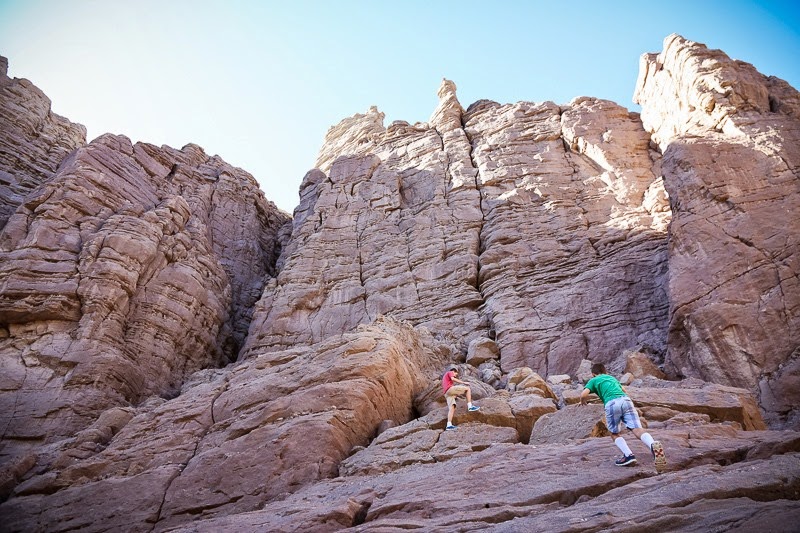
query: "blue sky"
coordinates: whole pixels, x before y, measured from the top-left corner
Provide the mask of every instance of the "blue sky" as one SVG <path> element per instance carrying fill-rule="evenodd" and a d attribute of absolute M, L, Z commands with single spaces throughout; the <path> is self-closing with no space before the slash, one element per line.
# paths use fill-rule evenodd
<path fill-rule="evenodd" d="M 0 0 L 0 54 L 9 58 L 9 75 L 30 80 L 52 98 L 54 111 L 86 126 L 90 140 L 105 132 L 124 134 L 134 140 L 179 148 L 190 141 L 255 175 L 267 197 L 289 213 L 297 204 L 300 179 L 311 168 L 329 127 L 376 104 L 386 115 L 385 125 L 394 120 L 427 121 L 437 103 L 436 92 L 443 76 L 456 82 L 462 106 L 483 98 L 505 103 L 523 100 L 565 102 L 584 95 L 610 99 L 637 111 L 632 99 L 641 53 L 661 51 L 664 37 L 674 32 L 755 65 L 764 74 L 777 76 L 800 88 L 800 2 L 693 1 L 647 2 L 417 0 L 397 1 L 99 0 Z"/>

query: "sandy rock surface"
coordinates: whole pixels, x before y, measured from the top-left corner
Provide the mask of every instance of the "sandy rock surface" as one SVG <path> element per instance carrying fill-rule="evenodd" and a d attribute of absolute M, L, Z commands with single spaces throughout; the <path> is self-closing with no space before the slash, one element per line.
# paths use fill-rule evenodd
<path fill-rule="evenodd" d="M 674 374 L 758 390 L 760 403 L 778 420 L 795 420 L 798 383 L 797 349 L 800 344 L 800 150 L 800 93 L 781 80 L 760 74 L 752 65 L 731 59 L 722 52 L 674 35 L 666 38 L 662 53 L 643 55 L 635 98 L 642 107 L 642 122 L 662 149 L 664 182 L 671 199 L 673 216 L 669 254 L 670 325 L 666 369 Z"/>

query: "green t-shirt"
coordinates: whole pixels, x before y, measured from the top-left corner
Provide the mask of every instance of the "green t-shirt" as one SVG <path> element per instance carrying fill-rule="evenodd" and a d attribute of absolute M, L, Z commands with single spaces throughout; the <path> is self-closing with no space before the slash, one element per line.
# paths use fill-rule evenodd
<path fill-rule="evenodd" d="M 585 386 L 592 393 L 596 394 L 601 400 L 605 404 L 609 401 L 616 398 L 627 396 L 618 380 L 612 376 L 607 374 L 601 374 L 594 377 L 587 382 Z"/>

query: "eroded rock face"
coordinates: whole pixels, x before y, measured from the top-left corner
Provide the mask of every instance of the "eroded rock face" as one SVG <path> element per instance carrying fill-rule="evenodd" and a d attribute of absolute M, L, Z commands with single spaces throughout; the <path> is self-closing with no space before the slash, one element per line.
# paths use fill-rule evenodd
<path fill-rule="evenodd" d="M 581 358 L 590 358 L 615 366 L 624 346 L 649 345 L 657 351 L 664 348 L 667 302 L 663 287 L 667 213 L 666 199 L 657 173 L 658 156 L 648 148 L 649 139 L 635 115 L 610 102 L 582 97 L 561 108 L 551 103 L 500 105 L 489 102 L 474 104 L 464 117 L 466 131 L 471 140 L 478 174 L 485 222 L 483 227 L 480 284 L 501 350 L 501 360 L 504 370 L 526 365 L 543 374 L 574 373 Z"/>
<path fill-rule="evenodd" d="M 664 153 L 662 167 L 673 210 L 669 255 L 670 318 L 667 369 L 678 376 L 697 376 L 710 381 L 759 390 L 762 407 L 781 419 L 793 418 L 798 398 L 792 391 L 800 390 L 797 368 L 800 345 L 800 109 L 800 93 L 781 80 L 760 74 L 749 64 L 732 60 L 723 53 L 674 35 L 667 38 L 662 53 L 643 55 L 635 99 L 642 105 L 642 121 Z"/>
<path fill-rule="evenodd" d="M 704 432 L 704 428 L 663 431 L 659 435 L 670 455 L 670 471 L 658 477 L 651 463 L 623 469 L 613 466 L 614 447 L 609 438 L 594 438 L 539 447 L 498 442 L 485 450 L 462 455 L 441 463 L 412 465 L 373 477 L 355 476 L 320 482 L 260 511 L 199 522 L 175 530 L 180 531 L 260 530 L 283 531 L 329 530 L 382 531 L 389 529 L 429 529 L 439 531 L 489 530 L 508 531 L 570 531 L 595 525 L 599 529 L 623 529 L 633 520 L 661 530 L 692 530 L 698 523 L 711 530 L 717 524 L 735 524 L 738 519 L 754 523 L 762 516 L 783 532 L 778 516 L 797 516 L 797 505 L 793 495 L 800 486 L 800 453 L 796 452 L 800 442 L 795 432 L 744 432 L 728 427 Z M 644 456 L 644 445 L 630 442 L 636 451 Z M 670 512 L 654 514 L 652 510 L 662 505 Z"/>
<path fill-rule="evenodd" d="M 386 314 L 421 325 L 457 344 L 464 354 L 471 340 L 488 336 L 496 338 L 504 371 L 525 365 L 543 373 L 571 373 L 585 357 L 616 364 L 624 348 L 647 345 L 657 354 L 665 349 L 668 304 L 665 290 L 667 201 L 657 172 L 659 159 L 636 115 L 611 102 L 581 97 L 563 108 L 551 103 L 503 105 L 481 102 L 464 112 L 455 95 L 455 85 L 445 79 L 439 91 L 440 102 L 429 123 L 411 125 L 397 121 L 383 130 L 377 109 L 348 119 L 330 130 L 318 162 L 322 171 L 309 172 L 301 188 L 301 203 L 295 213 L 293 234 L 282 261 L 282 270 L 256 308 L 247 354 L 315 341 Z"/>
<path fill-rule="evenodd" d="M 695 44 L 670 36 L 664 53 L 639 79 L 644 120 L 611 102 L 581 97 L 568 104 L 478 102 L 465 111 L 448 80 L 439 88 L 440 103 L 427 124 L 384 123 L 376 108 L 346 120 L 330 131 L 316 168 L 305 176 L 292 223 L 265 200 L 250 176 L 190 144 L 181 150 L 131 143 L 124 137 L 107 135 L 76 151 L 21 200 L 0 236 L 0 512 L 4 531 L 382 531 L 399 529 L 532 531 L 621 530 L 635 526 L 653 530 L 794 529 L 800 483 L 800 432 L 768 430 L 753 394 L 757 384 L 774 428 L 800 404 L 793 376 L 798 376 L 795 327 L 796 226 L 767 221 L 762 202 L 796 214 L 786 184 L 796 175 L 794 90 Z M 644 445 L 627 435 L 639 466 L 617 469 L 601 406 L 575 407 L 592 361 L 603 361 L 612 373 L 627 371 L 630 393 L 650 431 L 667 449 L 668 471 L 657 476 Z M 478 412 L 457 403 L 455 431 L 443 431 L 447 415 L 441 389 L 441 373 L 455 363 L 471 385 Z M 750 270 L 741 267 L 737 242 L 759 250 Z M 729 180 L 737 168 L 751 175 L 747 180 Z M 662 171 L 676 217 L 671 221 Z M 714 286 L 727 271 L 739 277 Z"/>
<path fill-rule="evenodd" d="M 293 234 L 281 260 L 281 271 L 256 307 L 246 350 L 247 355 L 313 342 L 372 321 L 381 315 L 388 315 L 423 326 L 454 343 L 465 346 L 473 338 L 486 333 L 489 322 L 479 310 L 484 301 L 477 287 L 480 215 L 474 180 L 455 183 L 448 169 L 449 154 L 442 150 L 442 135 L 431 126 L 394 124 L 374 134 L 378 116 L 375 111 L 354 117 L 331 131 L 326 146 L 336 146 L 344 139 L 372 139 L 361 152 L 334 160 L 326 175 L 316 171 L 309 172 L 301 186 L 301 204 L 295 212 Z M 330 158 L 321 155 L 321 165 Z"/>
<path fill-rule="evenodd" d="M 133 145 L 126 137 L 107 135 L 78 150 L 62 163 L 55 176 L 26 197 L 0 235 L 0 376 L 0 423 L 6 448 L 25 447 L 62 438 L 86 427 L 106 408 L 138 402 L 151 395 L 176 394 L 186 376 L 199 369 L 234 361 L 246 334 L 253 305 L 272 271 L 281 244 L 274 237 L 289 217 L 267 201 L 251 176 L 190 144 L 180 150 L 140 143 Z"/>
<path fill-rule="evenodd" d="M 271 352 L 223 370 L 204 370 L 193 375 L 175 400 L 154 399 L 137 408 L 116 430 L 114 439 L 89 450 L 82 446 L 85 438 L 48 447 L 48 467 L 16 487 L 14 497 L 0 507 L 7 527 L 12 530 L 39 522 L 52 531 L 79 528 L 94 531 L 123 528 L 132 531 L 150 531 L 156 522 L 161 529 L 191 520 L 260 509 L 267 502 L 279 499 L 316 481 L 337 476 L 341 462 L 355 446 L 368 444 L 384 419 L 404 424 L 412 418 L 414 397 L 444 363 L 438 356 L 437 344 L 430 335 L 391 321 L 380 321 L 355 333 L 332 337 L 322 344 L 281 352 Z"/>
<path fill-rule="evenodd" d="M 22 202 L 25 196 L 52 177 L 62 160 L 75 149 L 86 144 L 86 128 L 52 112 L 50 99 L 28 80 L 11 78 L 7 75 L 8 60 L 0 55 L 0 231 L 14 211 Z"/>

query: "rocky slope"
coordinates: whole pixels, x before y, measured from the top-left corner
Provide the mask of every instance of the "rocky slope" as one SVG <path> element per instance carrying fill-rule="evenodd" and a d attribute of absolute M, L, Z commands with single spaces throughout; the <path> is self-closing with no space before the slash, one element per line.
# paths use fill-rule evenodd
<path fill-rule="evenodd" d="M 50 117 L 63 129 L 14 130 L 13 159 L 42 165 L 23 192 L 10 180 L 0 182 L 0 194 L 14 209 L 0 235 L 0 531 L 389 531 L 413 528 L 440 531 L 793 530 L 800 515 L 800 441 L 797 392 L 798 320 L 798 144 L 800 97 L 793 88 L 719 52 L 672 35 L 660 54 L 644 54 L 636 90 L 642 117 L 611 102 L 581 96 L 568 104 L 478 101 L 464 110 L 449 80 L 439 88 L 439 104 L 428 123 L 385 125 L 376 107 L 330 128 L 315 169 L 306 174 L 292 221 L 266 200 L 251 176 L 190 144 L 179 151 L 106 135 L 85 146 L 66 121 Z M 651 433 L 666 445 L 669 469 L 657 476 L 644 446 L 628 438 L 640 464 L 618 469 L 600 405 L 576 406 L 590 360 L 603 362 L 626 383 Z M 456 431 L 443 432 L 446 416 L 439 379 L 448 364 L 459 364 L 482 409 L 471 414 L 459 403 Z M 69 156 L 43 161 L 33 146 L 59 146 Z M 28 81 L 5 79 L 5 86 L 40 94 Z M 18 105 L 5 98 L 0 107 L 24 115 Z"/>

